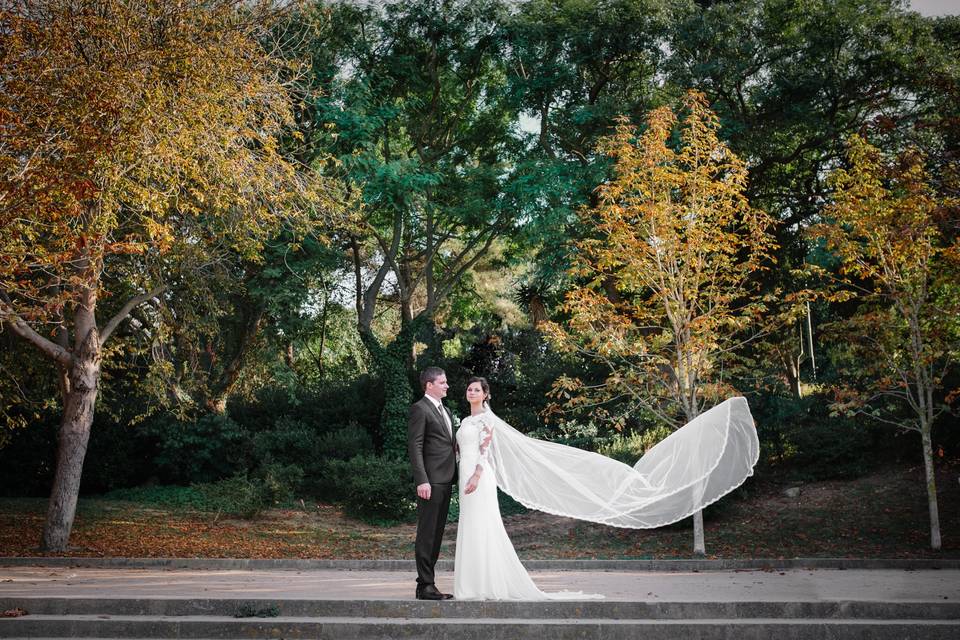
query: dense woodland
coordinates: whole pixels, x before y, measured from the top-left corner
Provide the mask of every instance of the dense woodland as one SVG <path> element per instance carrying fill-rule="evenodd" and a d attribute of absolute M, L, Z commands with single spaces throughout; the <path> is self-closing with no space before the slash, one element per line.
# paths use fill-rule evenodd
<path fill-rule="evenodd" d="M 474 374 L 489 378 L 497 414 L 523 431 L 633 462 L 656 442 L 724 397 L 745 395 L 755 416 L 762 449 L 757 475 L 796 479 L 853 478 L 897 461 L 926 466 L 932 547 L 941 546 L 933 469 L 957 460 L 960 331 L 960 18 L 924 18 L 895 0 L 406 0 L 402 2 L 179 2 L 33 0 L 9 3 L 0 16 L 0 486 L 11 497 L 52 495 L 44 544 L 54 550 L 65 547 L 78 494 L 144 495 L 143 487 L 190 486 L 194 500 L 230 499 L 244 512 L 303 499 L 341 503 L 349 513 L 377 521 L 409 518 L 414 493 L 404 450 L 407 407 L 419 392 L 415 374 L 426 365 L 444 366 L 452 385 L 448 405 L 463 414 L 463 382 Z"/>

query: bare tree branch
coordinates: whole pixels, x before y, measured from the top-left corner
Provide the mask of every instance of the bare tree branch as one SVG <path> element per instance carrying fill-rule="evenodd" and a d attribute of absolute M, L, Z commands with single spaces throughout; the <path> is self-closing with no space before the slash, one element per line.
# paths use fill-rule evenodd
<path fill-rule="evenodd" d="M 166 285 L 161 285 L 148 292 L 131 298 L 107 323 L 100 332 L 100 339 L 101 345 L 105 344 L 116 328 L 131 312 L 134 308 L 145 302 L 154 298 L 163 292 L 169 287 Z"/>

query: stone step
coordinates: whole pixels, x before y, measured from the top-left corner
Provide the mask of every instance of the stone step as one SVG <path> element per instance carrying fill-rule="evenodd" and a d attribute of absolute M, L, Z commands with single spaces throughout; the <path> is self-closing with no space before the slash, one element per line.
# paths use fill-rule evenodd
<path fill-rule="evenodd" d="M 731 639 L 746 640 L 818 640 L 822 638 L 868 640 L 953 640 L 960 636 L 960 622 L 949 620 L 798 619 L 786 620 L 767 618 L 676 620 L 627 620 L 607 618 L 574 619 L 480 618 L 445 618 L 431 619 L 332 617 L 327 618 L 279 617 L 267 619 L 242 619 L 220 616 L 183 616 L 179 617 L 83 615 L 32 615 L 19 618 L 0 619 L 0 637 L 33 638 L 183 638 L 198 639 L 255 638 L 320 638 L 324 639 L 385 638 L 473 638 L 485 640 L 525 640 L 602 638 L 606 640 L 663 640 L 681 638 L 693 640 Z"/>
<path fill-rule="evenodd" d="M 232 616 L 271 613 L 287 617 L 310 618 L 511 619 L 574 619 L 675 620 L 769 618 L 783 619 L 960 620 L 960 602 L 818 601 L 742 601 L 702 602 L 612 601 L 484 602 L 458 601 L 432 602 L 411 600 L 343 599 L 316 599 L 308 600 L 255 598 L 104 598 L 31 596 L 0 598 L 0 611 L 21 607 L 32 615 L 67 616 Z"/>

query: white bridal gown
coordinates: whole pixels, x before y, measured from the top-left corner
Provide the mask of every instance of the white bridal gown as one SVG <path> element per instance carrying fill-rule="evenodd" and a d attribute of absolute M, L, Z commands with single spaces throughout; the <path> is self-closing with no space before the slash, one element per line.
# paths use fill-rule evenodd
<path fill-rule="evenodd" d="M 455 557 L 454 596 L 458 600 L 520 600 L 585 599 L 603 598 L 601 595 L 566 592 L 550 593 L 542 592 L 534 583 L 520 561 L 504 527 L 499 508 L 496 483 L 492 466 L 492 441 L 495 423 L 491 411 L 477 416 L 466 417 L 462 422 L 456 436 L 461 456 L 459 466 L 459 501 L 460 506 Z M 476 490 L 470 494 L 463 493 L 466 482 L 473 474 L 478 464 L 484 468 Z"/>
<path fill-rule="evenodd" d="M 577 592 L 544 593 L 536 587 L 518 558 L 503 525 L 497 500 L 497 486 L 526 507 L 558 515 L 625 528 L 655 528 L 683 519 L 711 504 L 743 483 L 751 475 L 759 454 L 759 442 L 746 400 L 738 396 L 724 401 L 682 427 L 652 448 L 632 467 L 598 454 L 525 436 L 489 411 L 463 419 L 456 436 L 459 448 L 460 508 L 455 560 L 454 597 L 463 600 L 528 600 L 600 598 L 604 596 Z M 479 464 L 483 469 L 478 488 L 470 495 L 462 489 Z"/>

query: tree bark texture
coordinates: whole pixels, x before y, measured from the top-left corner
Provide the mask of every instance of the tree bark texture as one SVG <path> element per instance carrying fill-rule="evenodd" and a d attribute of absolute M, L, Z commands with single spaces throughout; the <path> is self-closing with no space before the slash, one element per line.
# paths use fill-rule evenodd
<path fill-rule="evenodd" d="M 95 319 L 96 294 L 94 290 L 87 290 L 76 314 L 77 343 L 73 356 L 73 362 L 66 368 L 69 385 L 64 406 L 63 416 L 58 435 L 57 462 L 42 539 L 42 547 L 44 551 L 61 552 L 66 550 L 75 515 L 84 460 L 90 436 L 99 386 L 102 354 L 100 338 Z"/>

